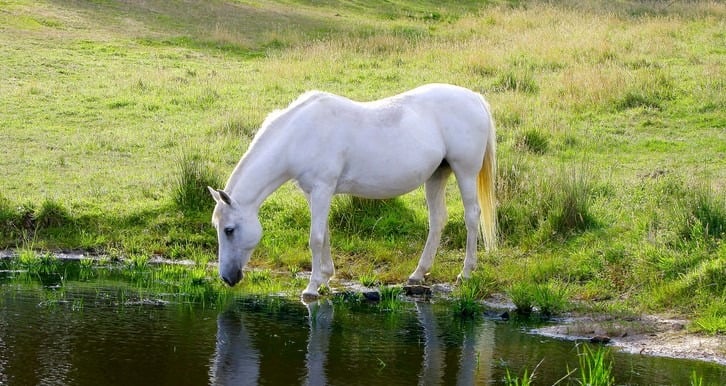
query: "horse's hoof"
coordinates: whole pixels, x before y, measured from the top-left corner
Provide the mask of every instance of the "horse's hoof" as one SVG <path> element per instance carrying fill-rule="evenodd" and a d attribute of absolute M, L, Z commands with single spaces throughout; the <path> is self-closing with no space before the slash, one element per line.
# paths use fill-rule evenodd
<path fill-rule="evenodd" d="M 319 294 L 316 292 L 303 292 L 301 296 L 301 300 L 305 303 L 311 303 L 317 301 L 319 298 Z"/>
<path fill-rule="evenodd" d="M 412 286 L 423 285 L 424 281 L 423 279 L 418 279 L 408 278 L 407 283 L 407 285 Z"/>
<path fill-rule="evenodd" d="M 403 287 L 404 291 L 407 296 L 430 297 L 432 292 L 430 287 L 418 284 L 409 284 Z"/>
<path fill-rule="evenodd" d="M 466 277 L 461 274 L 460 273 L 457 277 L 456 282 L 457 285 L 460 284 L 465 281 L 469 279 L 469 277 Z"/>

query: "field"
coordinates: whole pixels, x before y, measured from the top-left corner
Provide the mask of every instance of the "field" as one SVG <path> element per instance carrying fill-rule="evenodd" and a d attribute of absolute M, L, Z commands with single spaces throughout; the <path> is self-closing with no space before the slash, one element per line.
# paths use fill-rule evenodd
<path fill-rule="evenodd" d="M 492 106 L 498 128 L 498 194 L 501 249 L 481 254 L 477 278 L 488 292 L 503 292 L 515 297 L 550 289 L 569 304 L 613 312 L 668 312 L 692 316 L 692 329 L 712 333 L 726 333 L 726 38 L 726 5 L 720 2 L 594 1 L 280 1 L 46 1 L 0 0 L 0 167 L 0 248 L 42 251 L 82 250 L 135 260 L 156 256 L 205 263 L 215 258 L 216 238 L 209 221 L 213 204 L 205 185 L 221 187 L 266 115 L 310 89 L 326 90 L 360 100 L 378 99 L 430 82 L 454 83 L 483 93 Z M 333 252 L 338 278 L 400 284 L 415 267 L 427 230 L 425 201 L 421 189 L 398 199 L 373 204 L 343 196 L 335 202 L 331 219 Z M 251 262 L 253 268 L 296 273 L 310 269 L 307 235 L 309 216 L 303 197 L 288 183 L 261 207 L 265 235 Z M 429 282 L 452 282 L 461 267 L 465 234 L 458 192 L 452 179 L 448 191 L 450 219 Z"/>

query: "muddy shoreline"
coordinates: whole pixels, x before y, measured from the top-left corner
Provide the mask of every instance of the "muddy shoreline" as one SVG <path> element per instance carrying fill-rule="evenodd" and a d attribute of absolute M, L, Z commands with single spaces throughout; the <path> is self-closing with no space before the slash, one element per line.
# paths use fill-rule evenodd
<path fill-rule="evenodd" d="M 572 316 L 555 321 L 554 325 L 534 329 L 530 332 L 541 335 L 565 339 L 586 340 L 606 338 L 609 344 L 621 350 L 633 354 L 647 355 L 706 361 L 726 366 L 726 337 L 721 335 L 707 335 L 688 332 L 686 327 L 690 321 L 685 319 L 654 315 L 647 315 L 635 318 L 620 319 L 615 317 L 600 315 L 594 316 Z"/>

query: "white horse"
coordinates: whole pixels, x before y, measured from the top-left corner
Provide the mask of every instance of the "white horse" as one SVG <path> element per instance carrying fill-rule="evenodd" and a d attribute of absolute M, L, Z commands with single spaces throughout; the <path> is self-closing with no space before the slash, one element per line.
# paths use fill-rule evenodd
<path fill-rule="evenodd" d="M 211 220 L 218 233 L 220 277 L 231 287 L 241 280 L 243 270 L 263 233 L 257 214 L 263 201 L 286 181 L 294 179 L 305 194 L 311 213 L 309 244 L 312 254 L 312 275 L 302 298 L 316 298 L 321 285 L 326 284 L 335 272 L 331 256 L 328 218 L 333 194 L 344 193 L 366 198 L 383 199 L 404 194 L 424 184 L 429 214 L 429 233 L 417 267 L 409 278 L 409 283 L 421 283 L 431 267 L 447 217 L 445 189 L 448 178 L 453 170 L 462 196 L 467 237 L 464 264 L 459 279 L 469 278 L 476 265 L 479 226 L 485 243 L 490 250 L 496 247 L 495 179 L 495 130 L 489 106 L 481 95 L 465 88 L 442 84 L 430 84 L 387 98 L 370 102 L 358 102 L 325 92 L 311 91 L 302 95 L 285 109 L 269 115 L 231 175 L 224 190 L 208 189 L 217 203 Z"/>

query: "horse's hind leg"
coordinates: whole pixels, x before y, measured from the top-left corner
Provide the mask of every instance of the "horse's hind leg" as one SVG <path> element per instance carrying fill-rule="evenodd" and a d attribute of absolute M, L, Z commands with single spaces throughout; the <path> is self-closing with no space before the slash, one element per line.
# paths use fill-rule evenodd
<path fill-rule="evenodd" d="M 442 166 L 430 177 L 425 184 L 425 190 L 426 198 L 429 214 L 429 232 L 425 246 L 416 269 L 410 276 L 408 280 L 409 284 L 416 284 L 421 283 L 433 264 L 433 260 L 440 243 L 442 232 L 447 220 L 447 212 L 445 198 L 446 184 L 451 173 L 451 169 L 447 166 Z"/>
<path fill-rule="evenodd" d="M 481 212 L 477 197 L 476 174 L 469 176 L 465 176 L 457 175 L 457 180 L 461 194 L 464 207 L 464 211 L 465 223 L 467 231 L 466 254 L 463 269 L 458 278 L 463 279 L 469 278 L 477 263 L 477 241 L 479 233 L 480 216 Z"/>

